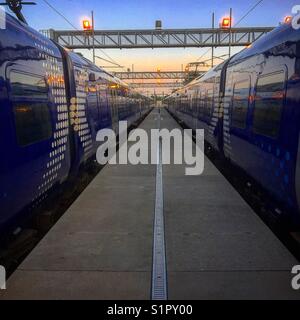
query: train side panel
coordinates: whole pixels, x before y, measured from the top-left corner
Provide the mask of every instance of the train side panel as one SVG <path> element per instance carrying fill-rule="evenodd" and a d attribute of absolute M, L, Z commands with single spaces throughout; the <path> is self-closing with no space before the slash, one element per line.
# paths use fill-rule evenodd
<path fill-rule="evenodd" d="M 220 135 L 220 128 L 222 128 L 223 114 L 221 108 L 221 99 L 220 92 L 221 78 L 222 66 L 219 66 L 214 69 L 213 73 L 213 77 L 208 80 L 209 88 L 206 93 L 208 98 L 207 102 L 207 114 L 208 114 L 207 118 L 208 124 L 207 129 L 205 133 L 205 138 L 212 148 L 220 153 L 220 145 L 222 145 L 222 135 Z"/>
<path fill-rule="evenodd" d="M 299 136 L 298 151 L 297 162 L 296 179 L 296 185 L 297 197 L 298 205 L 300 208 L 300 134 Z"/>
<path fill-rule="evenodd" d="M 0 219 L 0 227 L 2 231 L 7 222 L 13 218 L 17 220 L 17 213 L 22 212 L 22 218 L 28 214 L 28 210 L 40 204 L 47 196 L 50 190 L 57 184 L 64 182 L 68 175 L 70 167 L 70 149 L 68 137 L 68 112 L 65 97 L 65 86 L 62 59 L 61 53 L 53 43 L 35 31 L 29 28 L 7 14 L 7 28 L 0 30 L 2 46 L 0 50 L 1 97 L 0 119 L 1 125 L 0 145 L 4 155 L 0 158 L 0 204 L 1 208 Z"/>
<path fill-rule="evenodd" d="M 74 53 L 68 53 L 72 61 L 72 70 L 74 74 L 75 88 L 75 96 L 71 97 L 70 110 L 70 123 L 75 136 L 73 136 L 76 152 L 75 151 L 74 168 L 75 175 L 79 168 L 84 166 L 86 162 L 94 156 L 99 145 L 96 140 L 96 136 L 98 131 L 103 128 L 112 128 L 112 120 L 110 107 L 113 103 L 112 99 L 110 99 L 108 89 L 109 85 L 109 81 L 103 77 L 103 73 L 100 69 L 96 68 L 87 60 Z"/>
<path fill-rule="evenodd" d="M 277 47 L 270 45 L 264 50 L 259 50 L 253 46 L 246 59 L 247 50 L 232 60 L 227 70 L 226 95 L 227 103 L 224 107 L 224 113 L 229 116 L 224 121 L 224 148 L 226 157 L 245 172 L 269 193 L 275 201 L 269 204 L 273 212 L 281 213 L 276 206 L 280 207 L 284 213 L 294 212 L 290 219 L 299 222 L 299 211 L 295 194 L 295 169 L 298 143 L 299 127 L 299 91 L 295 88 L 299 87 L 299 49 L 298 51 L 299 36 L 293 31 L 282 30 L 281 34 L 286 33 L 287 37 L 281 46 Z M 273 42 L 277 43 L 277 37 Z"/>
<path fill-rule="evenodd" d="M 224 145 L 224 153 L 226 158 L 237 164 L 247 171 L 255 170 L 258 164 L 253 161 L 252 157 L 248 155 L 251 136 L 251 131 L 250 114 L 253 107 L 251 98 L 248 97 L 254 97 L 254 89 L 257 78 L 257 74 L 262 71 L 260 66 L 265 62 L 264 57 L 258 57 L 244 63 L 239 63 L 228 66 L 226 80 L 224 102 L 224 121 L 223 125 Z"/>
<path fill-rule="evenodd" d="M 296 184 L 296 189 L 298 205 L 300 208 L 300 133 L 299 135 L 298 152 L 297 159 L 296 176 L 296 181 L 295 186 Z"/>
<path fill-rule="evenodd" d="M 33 208 L 39 207 L 53 190 L 62 190 L 58 187 L 72 177 L 76 177 L 79 168 L 95 155 L 97 147 L 96 134 L 100 129 L 113 127 L 117 132 L 119 116 L 116 98 L 120 97 L 118 103 L 124 105 L 125 117 L 132 123 L 141 115 L 140 98 L 122 90 L 127 87 L 120 80 L 102 70 L 77 54 L 65 50 L 36 31 L 6 13 L 6 29 L 0 29 L 1 44 L 0 49 L 0 146 L 2 153 L 0 161 L 0 235 L 7 234 L 14 228 L 23 224 L 33 212 Z M 116 84 L 120 91 L 112 90 L 111 84 Z"/>
<path fill-rule="evenodd" d="M 220 90 L 221 80 L 221 74 L 223 69 L 222 64 L 210 71 L 201 78 L 190 83 L 187 87 L 180 90 L 169 98 L 168 105 L 169 110 L 172 112 L 189 127 L 193 129 L 204 129 L 205 133 L 205 139 L 210 145 L 214 149 L 218 151 L 222 151 L 220 147 L 222 146 L 222 136 L 221 132 L 223 117 L 223 112 L 221 102 Z"/>
<path fill-rule="evenodd" d="M 264 194 L 265 206 L 281 217 L 286 218 L 287 222 L 297 228 L 300 224 L 299 200 L 300 196 L 299 142 L 300 118 L 300 30 L 295 30 L 289 25 L 283 25 L 259 40 L 227 61 L 223 65 L 211 70 L 207 74 L 174 93 L 169 99 L 168 108 L 180 119 L 193 128 L 192 122 L 188 117 L 188 100 L 192 109 L 196 109 L 193 114 L 197 117 L 196 127 L 205 130 L 205 139 L 209 144 L 236 167 L 242 170 L 245 177 L 255 184 L 259 193 Z M 191 90 L 195 93 L 188 95 Z"/>

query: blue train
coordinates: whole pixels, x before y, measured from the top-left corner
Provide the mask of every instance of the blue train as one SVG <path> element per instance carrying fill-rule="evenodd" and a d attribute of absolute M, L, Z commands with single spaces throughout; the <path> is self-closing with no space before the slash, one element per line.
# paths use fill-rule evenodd
<path fill-rule="evenodd" d="M 127 120 L 129 125 L 134 123 L 149 111 L 149 99 L 133 91 L 123 82 L 94 65 L 88 60 L 77 54 L 66 50 L 8 14 L 6 14 L 6 29 L 0 29 L 0 146 L 1 150 L 0 165 L 0 235 L 6 233 L 23 221 L 33 208 L 41 204 L 55 188 L 78 174 L 79 170 L 91 159 L 95 157 L 97 147 L 96 134 L 101 128 L 113 128 L 117 133 L 119 120 Z"/>
<path fill-rule="evenodd" d="M 294 30 L 289 23 L 277 28 L 225 62 L 215 67 L 203 76 L 196 79 L 181 89 L 175 92 L 166 99 L 169 111 L 191 128 L 205 129 L 205 138 L 208 146 L 235 169 L 231 172 L 239 172 L 247 178 L 250 183 L 263 192 L 267 208 L 278 220 L 287 222 L 290 228 L 299 230 L 300 222 L 300 30 Z"/>

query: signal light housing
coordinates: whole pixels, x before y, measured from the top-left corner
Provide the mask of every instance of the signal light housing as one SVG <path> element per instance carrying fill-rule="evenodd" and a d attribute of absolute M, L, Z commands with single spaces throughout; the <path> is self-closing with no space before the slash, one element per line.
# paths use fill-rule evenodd
<path fill-rule="evenodd" d="M 231 18 L 229 17 L 224 17 L 221 22 L 220 24 L 221 28 L 222 28 L 226 29 L 231 27 Z"/>
<path fill-rule="evenodd" d="M 90 20 L 83 20 L 82 22 L 83 28 L 86 32 L 87 31 L 92 30 L 92 25 Z"/>

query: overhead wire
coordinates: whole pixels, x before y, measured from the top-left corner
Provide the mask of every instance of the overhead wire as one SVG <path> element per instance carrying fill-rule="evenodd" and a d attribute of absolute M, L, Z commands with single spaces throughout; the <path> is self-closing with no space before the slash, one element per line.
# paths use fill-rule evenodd
<path fill-rule="evenodd" d="M 264 0 L 259 0 L 236 22 L 233 27 L 239 26 L 238 25 L 239 23 L 243 21 L 246 17 L 256 9 Z M 212 50 L 210 47 L 209 49 L 200 56 L 197 60 L 198 61 L 200 60 Z M 229 37 L 229 34 L 223 39 L 224 40 Z"/>
<path fill-rule="evenodd" d="M 49 7 L 61 17 L 73 28 L 77 31 L 81 31 L 69 20 L 60 12 L 50 3 L 47 0 L 43 0 Z M 109 62 L 113 64 L 116 64 L 121 65 L 118 63 L 105 52 L 102 49 L 98 49 L 110 60 Z M 95 39 L 94 35 L 91 36 L 93 37 L 95 41 Z"/>

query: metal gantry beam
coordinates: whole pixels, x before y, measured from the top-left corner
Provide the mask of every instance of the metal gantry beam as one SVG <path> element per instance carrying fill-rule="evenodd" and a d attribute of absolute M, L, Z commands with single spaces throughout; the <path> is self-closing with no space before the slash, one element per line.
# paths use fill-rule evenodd
<path fill-rule="evenodd" d="M 167 71 L 159 72 L 143 71 L 141 72 L 115 72 L 114 75 L 120 79 L 125 80 L 130 80 L 128 79 L 135 80 L 133 79 L 140 80 L 147 80 L 151 79 L 158 80 L 169 79 L 167 80 L 174 79 L 184 79 L 188 78 L 188 74 L 187 72 L 179 71 Z M 206 73 L 204 72 L 199 72 L 199 75 Z"/>
<path fill-rule="evenodd" d="M 179 47 L 183 48 L 194 47 L 217 47 L 236 46 L 247 46 L 255 41 L 265 34 L 273 30 L 273 27 L 249 27 L 245 28 L 219 29 L 204 28 L 194 29 L 168 29 L 158 30 L 154 29 L 140 30 L 94 30 L 95 39 L 94 43 L 96 49 L 111 49 L 115 48 L 119 49 L 140 48 L 160 48 Z M 92 34 L 85 31 L 57 30 L 50 29 L 40 31 L 45 35 L 62 45 L 70 49 L 92 49 L 93 45 Z"/>
<path fill-rule="evenodd" d="M 130 87 L 135 88 L 175 88 L 173 89 L 179 88 L 183 86 L 183 83 L 181 82 L 173 82 L 155 83 L 145 83 L 137 82 L 135 83 L 128 83 Z"/>

